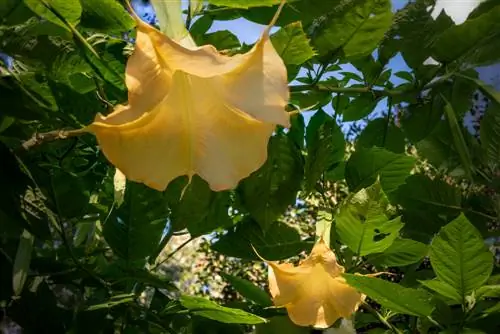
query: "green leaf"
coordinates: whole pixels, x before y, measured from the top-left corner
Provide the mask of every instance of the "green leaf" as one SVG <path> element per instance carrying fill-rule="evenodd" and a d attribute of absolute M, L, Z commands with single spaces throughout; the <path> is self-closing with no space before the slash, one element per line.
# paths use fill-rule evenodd
<path fill-rule="evenodd" d="M 208 0 L 208 2 L 214 5 L 219 6 L 223 6 L 237 8 L 242 8 L 244 9 L 252 7 L 268 6 L 272 6 L 280 3 L 281 0 L 240 0 L 234 1 L 236 0 Z"/>
<path fill-rule="evenodd" d="M 310 330 L 309 328 L 296 325 L 292 322 L 288 316 L 275 316 L 270 318 L 268 324 L 260 324 L 256 326 L 255 330 L 255 334 L 274 334 L 278 333 L 297 334 L 310 334 Z"/>
<path fill-rule="evenodd" d="M 364 189 L 349 197 L 341 207 L 339 212 L 335 218 L 335 230 L 343 244 L 347 245 L 353 252 L 362 256 L 374 253 L 382 252 L 390 246 L 398 236 L 398 232 L 403 226 L 399 217 L 391 220 L 387 215 L 387 205 L 388 201 L 378 181 L 368 188 Z"/>
<path fill-rule="evenodd" d="M 352 154 L 347 163 L 345 173 L 346 181 L 351 191 L 355 192 L 361 189 L 369 186 L 375 182 L 377 176 L 380 176 L 380 181 L 385 193 L 389 195 L 405 182 L 415 162 L 415 158 L 402 154 L 396 154 L 381 148 L 374 148 L 369 149 L 363 148 L 359 148 Z"/>
<path fill-rule="evenodd" d="M 378 119 L 371 120 L 359 135 L 356 142 L 356 147 L 361 147 L 370 148 L 375 146 L 384 148 L 395 153 L 401 153 L 405 152 L 405 138 L 404 134 L 399 127 L 395 126 L 393 123 L 388 121 L 387 118 L 376 118 Z"/>
<path fill-rule="evenodd" d="M 404 133 L 412 143 L 416 143 L 429 135 L 441 121 L 443 113 L 443 108 L 441 108 L 436 98 L 431 101 L 417 104 L 412 104 L 408 107 L 407 114 L 401 121 Z"/>
<path fill-rule="evenodd" d="M 487 110 L 484 116 L 480 126 L 480 131 L 481 145 L 486 154 L 488 160 L 490 164 L 494 166 L 500 164 L 500 104 L 492 103 Z"/>
<path fill-rule="evenodd" d="M 352 286 L 386 308 L 399 313 L 417 316 L 430 316 L 435 308 L 431 301 L 433 296 L 422 290 L 402 287 L 401 285 L 382 280 L 382 279 L 350 274 L 342 274 L 348 284 Z"/>
<path fill-rule="evenodd" d="M 442 180 L 436 178 L 432 179 L 425 175 L 421 174 L 415 174 L 407 178 L 405 184 L 400 187 L 397 194 L 398 202 L 406 209 L 414 211 L 432 212 L 434 214 L 456 214 L 461 208 L 461 190 L 449 184 Z"/>
<path fill-rule="evenodd" d="M 351 101 L 347 107 L 342 113 L 342 118 L 343 122 L 357 121 L 366 117 L 373 111 L 380 99 L 375 99 L 371 94 L 365 94 L 358 97 Z"/>
<path fill-rule="evenodd" d="M 432 241 L 430 251 L 430 256 L 431 264 L 439 280 L 455 289 L 459 298 L 457 301 L 465 306 L 467 296 L 475 289 L 479 287 L 485 283 L 491 274 L 493 267 L 493 257 L 490 251 L 485 246 L 482 236 L 462 213 L 460 216 L 442 228 L 439 233 Z"/>
<path fill-rule="evenodd" d="M 450 63 L 457 60 L 461 62 L 465 63 L 469 66 L 490 64 L 500 59 L 498 53 L 494 51 L 500 46 L 500 5 L 497 5 L 481 15 L 472 19 L 468 20 L 462 24 L 447 29 L 436 38 L 432 46 L 433 57 L 437 60 L 444 63 Z"/>
<path fill-rule="evenodd" d="M 71 24 L 74 26 L 79 22 L 82 11 L 82 7 L 79 0 L 24 0 L 24 2 L 31 10 L 42 18 L 63 28 L 69 31 L 71 31 L 63 21 L 58 16 L 53 13 L 52 9 L 57 11 L 61 15 Z"/>
<path fill-rule="evenodd" d="M 313 57 L 315 53 L 311 46 L 309 45 L 309 41 L 302 28 L 302 23 L 299 21 L 290 24 L 280 29 L 270 37 L 274 47 L 286 65 L 300 65 Z"/>
<path fill-rule="evenodd" d="M 223 50 L 239 48 L 240 46 L 240 42 L 236 35 L 227 30 L 217 31 L 212 33 L 208 33 L 201 35 L 197 35 L 195 39 L 196 44 L 200 46 L 203 45 L 211 45 L 215 46 L 219 50 Z"/>
<path fill-rule="evenodd" d="M 259 224 L 264 231 L 268 229 L 271 224 L 285 212 L 288 206 L 295 203 L 297 193 L 300 188 L 303 175 L 303 160 L 301 153 L 288 136 L 282 135 L 278 135 L 271 138 L 268 148 L 268 159 L 262 167 L 248 177 L 241 181 L 237 191 L 242 204 Z"/>
<path fill-rule="evenodd" d="M 81 18 L 81 27 L 93 29 L 108 33 L 123 33 L 133 28 L 135 24 L 130 14 L 115 0 L 85 0 L 81 2 L 83 10 Z"/>
<path fill-rule="evenodd" d="M 237 291 L 245 298 L 254 302 L 259 305 L 267 307 L 273 305 L 272 300 L 266 292 L 249 281 L 235 276 L 222 273 L 223 278 L 227 280 L 233 287 Z"/>
<path fill-rule="evenodd" d="M 464 168 L 470 181 L 472 178 L 472 163 L 470 153 L 464 138 L 463 132 L 463 128 L 458 122 L 453 108 L 449 102 L 441 94 L 441 96 L 445 102 L 444 112 L 445 110 L 446 119 L 447 119 L 454 145 L 455 149 L 458 153 L 460 157 L 461 163 Z"/>
<path fill-rule="evenodd" d="M 472 77 L 469 75 L 462 73 L 458 73 L 460 74 L 455 74 L 455 76 L 468 80 L 472 82 L 477 85 L 482 92 L 484 94 L 490 99 L 496 103 L 496 104 L 500 104 L 500 92 L 499 92 L 492 86 L 487 84 L 481 80 L 476 78 Z"/>
<path fill-rule="evenodd" d="M 132 294 L 121 294 L 112 296 L 109 300 L 103 303 L 96 304 L 88 306 L 85 310 L 86 311 L 94 311 L 104 309 L 108 309 L 121 305 L 121 304 L 134 302 L 135 298 L 135 294 L 131 293 Z"/>
<path fill-rule="evenodd" d="M 205 298 L 201 297 L 182 295 L 179 302 L 193 314 L 224 323 L 234 324 L 258 324 L 267 322 L 267 320 L 258 316 L 252 314 L 239 309 L 224 307 L 217 304 Z"/>
<path fill-rule="evenodd" d="M 413 76 L 410 72 L 404 71 L 397 71 L 399 72 L 394 73 L 394 75 L 400 78 L 409 82 L 413 82 L 414 81 L 414 77 Z"/>
<path fill-rule="evenodd" d="M 307 151 L 308 151 L 305 168 L 306 190 L 313 190 L 316 184 L 320 180 L 322 174 L 327 172 L 332 169 L 343 160 L 345 152 L 345 142 L 344 135 L 334 119 L 333 119 L 320 108 L 310 120 L 306 132 Z"/>
<path fill-rule="evenodd" d="M 189 186 L 181 199 L 181 193 L 187 183 L 187 177 L 180 177 L 173 181 L 168 187 L 166 192 L 169 205 L 171 211 L 170 220 L 175 231 L 181 230 L 187 227 L 192 236 L 199 236 L 210 232 L 219 227 L 227 227 L 232 225 L 232 221 L 228 215 L 228 211 L 230 204 L 230 193 L 226 191 L 224 192 L 213 192 L 205 181 L 198 176 L 194 176 Z"/>
<path fill-rule="evenodd" d="M 381 253 L 373 254 L 367 257 L 368 262 L 380 266 L 395 267 L 406 266 L 420 261 L 428 252 L 428 248 L 426 244 L 409 239 L 395 239 L 392 244 Z"/>
<path fill-rule="evenodd" d="M 334 10 L 326 16 L 326 22 L 324 22 L 316 29 L 313 44 L 318 50 L 321 55 L 326 55 L 336 51 L 338 49 L 342 49 L 346 58 L 357 58 L 371 53 L 377 46 L 392 23 L 391 1 L 387 0 L 377 0 L 355 1 L 347 1 L 337 2 L 334 6 Z"/>
<path fill-rule="evenodd" d="M 455 288 L 448 284 L 438 279 L 434 279 L 432 280 L 428 280 L 424 281 L 420 280 L 419 281 L 422 285 L 435 292 L 436 292 L 445 297 L 445 300 L 449 306 L 455 303 L 453 302 L 461 303 L 461 298 Z"/>
<path fill-rule="evenodd" d="M 476 291 L 475 295 L 476 299 L 491 298 L 500 298 L 500 284 L 495 284 L 497 285 L 486 285 L 479 287 Z"/>
<path fill-rule="evenodd" d="M 147 187 L 139 183 L 127 182 L 124 202 L 119 208 L 112 211 L 110 217 L 104 225 L 103 232 L 105 239 L 116 255 L 127 261 L 141 260 L 145 258 L 155 251 L 160 241 L 162 234 L 167 222 L 168 213 L 166 203 L 162 193 Z"/>
<path fill-rule="evenodd" d="M 15 259 L 13 266 L 13 275 L 12 279 L 13 289 L 14 295 L 19 296 L 21 293 L 29 271 L 30 265 L 33 249 L 34 240 L 34 236 L 26 230 L 24 230 L 20 237 Z"/>
<path fill-rule="evenodd" d="M 217 241 L 211 246 L 212 249 L 228 256 L 251 260 L 261 261 L 252 248 L 253 245 L 259 254 L 267 260 L 273 261 L 286 259 L 296 255 L 303 251 L 311 248 L 311 244 L 301 240 L 299 233 L 296 229 L 280 222 L 276 222 L 270 226 L 266 233 L 262 232 L 258 224 L 250 219 L 246 219 L 238 223 L 234 229 L 219 237 Z"/>

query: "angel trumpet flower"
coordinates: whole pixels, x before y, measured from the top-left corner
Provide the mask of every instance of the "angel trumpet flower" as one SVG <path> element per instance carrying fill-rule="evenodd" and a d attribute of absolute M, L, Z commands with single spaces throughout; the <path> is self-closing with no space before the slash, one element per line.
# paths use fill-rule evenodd
<path fill-rule="evenodd" d="M 288 263 L 280 264 L 273 262 L 267 262 L 269 266 L 269 287 L 275 306 L 283 306 L 287 309 L 289 317 L 297 326 L 312 326 L 316 328 L 328 328 L 340 318 L 349 318 L 364 300 L 365 296 L 349 285 L 341 275 L 345 271 L 344 267 L 338 264 L 334 253 L 321 238 L 314 246 L 310 255 L 297 266 Z"/>
<path fill-rule="evenodd" d="M 248 53 L 231 56 L 223 55 L 210 45 L 198 47 L 171 39 L 133 14 L 137 25 L 137 35 L 134 52 L 127 61 L 125 82 L 128 90 L 128 105 L 118 105 L 112 113 L 106 116 L 98 114 L 86 130 L 93 133 L 108 160 L 125 174 L 127 179 L 143 183 L 152 188 L 162 191 L 176 177 L 187 175 L 190 181 L 195 173 L 205 180 L 213 191 L 232 189 L 243 179 L 262 166 L 267 158 L 267 145 L 276 125 L 290 127 L 289 117 L 285 109 L 289 96 L 286 67 L 270 41 L 269 32 L 284 4 L 284 0 L 273 19 L 254 46 Z"/>

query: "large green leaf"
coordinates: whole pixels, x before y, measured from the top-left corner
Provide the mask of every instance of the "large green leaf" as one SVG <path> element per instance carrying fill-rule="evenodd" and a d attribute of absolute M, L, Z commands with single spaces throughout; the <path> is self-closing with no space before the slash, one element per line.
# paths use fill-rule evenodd
<path fill-rule="evenodd" d="M 438 278 L 441 282 L 454 288 L 457 292 L 458 302 L 465 305 L 467 296 L 475 289 L 479 287 L 485 283 L 491 274 L 493 267 L 493 257 L 490 251 L 485 246 L 482 236 L 462 213 L 460 216 L 442 228 L 431 244 L 430 253 L 430 258 L 432 266 Z"/>
<path fill-rule="evenodd" d="M 208 0 L 208 2 L 214 5 L 220 6 L 224 6 L 238 8 L 242 8 L 244 9 L 252 7 L 269 6 L 275 5 L 280 3 L 282 1 L 280 0 L 226 0 Z"/>
<path fill-rule="evenodd" d="M 283 60 L 285 64 L 300 65 L 311 58 L 316 54 L 309 44 L 309 41 L 302 28 L 301 21 L 290 24 L 282 28 L 271 36 L 271 40 L 277 52 Z"/>
<path fill-rule="evenodd" d="M 364 94 L 356 98 L 352 101 L 349 104 L 346 108 L 342 113 L 342 120 L 345 122 L 356 121 L 362 119 L 366 117 L 373 111 L 377 104 L 379 100 L 374 98 L 373 96 L 368 94 Z"/>
<path fill-rule="evenodd" d="M 461 161 L 462 166 L 465 170 L 468 177 L 470 180 L 472 177 L 472 165 L 471 156 L 464 137 L 464 128 L 458 123 L 456 114 L 452 106 L 449 102 L 445 100 L 445 105 L 444 109 L 446 117 L 450 130 L 451 135 L 454 145 L 455 150 L 457 151 Z M 440 96 L 444 99 L 444 96 Z"/>
<path fill-rule="evenodd" d="M 411 104 L 407 109 L 407 114 L 402 120 L 403 131 L 410 141 L 414 144 L 428 136 L 442 120 L 443 111 L 437 99 L 433 99 L 433 100 L 417 104 Z"/>
<path fill-rule="evenodd" d="M 284 135 L 278 135 L 271 138 L 268 148 L 268 158 L 265 164 L 259 169 L 241 182 L 237 190 L 241 202 L 255 220 L 259 223 L 263 230 L 267 230 L 272 223 L 284 213 L 289 205 L 293 205 L 296 199 L 296 195 L 300 187 L 303 176 L 303 159 L 299 150 L 289 137 Z"/>
<path fill-rule="evenodd" d="M 421 174 L 416 174 L 407 178 L 405 184 L 400 187 L 397 193 L 397 202 L 403 206 L 406 210 L 416 211 L 431 212 L 435 214 L 457 214 L 461 208 L 461 190 L 439 179 L 432 179 L 425 175 Z"/>
<path fill-rule="evenodd" d="M 333 7 L 333 11 L 326 16 L 326 20 L 315 29 L 313 37 L 313 44 L 321 55 L 326 55 L 341 49 L 347 58 L 354 58 L 363 56 L 371 53 L 382 39 L 392 23 L 391 1 L 387 0 L 369 0 L 361 1 L 351 0 L 340 2 Z"/>
<path fill-rule="evenodd" d="M 133 28 L 135 24 L 129 13 L 115 0 L 85 0 L 81 2 L 83 9 L 81 20 L 81 26 L 109 33 L 123 33 Z"/>
<path fill-rule="evenodd" d="M 341 206 L 340 210 L 335 219 L 335 230 L 343 244 L 347 245 L 353 252 L 362 256 L 374 253 L 382 252 L 390 246 L 398 236 L 398 232 L 403 226 L 399 217 L 390 220 L 387 214 L 387 199 L 381 188 L 380 183 L 377 182 L 368 188 L 361 190 L 352 196 Z"/>
<path fill-rule="evenodd" d="M 432 46 L 433 57 L 437 60 L 444 63 L 449 63 L 458 60 L 462 62 L 466 62 L 469 66 L 474 65 L 481 65 L 493 63 L 500 58 L 496 51 L 500 46 L 500 5 L 497 5 L 481 15 L 472 19 L 468 20 L 462 24 L 452 27 L 446 30 L 437 37 Z"/>
<path fill-rule="evenodd" d="M 418 262 L 425 256 L 427 255 L 428 249 L 426 244 L 409 239 L 404 239 L 395 239 L 392 244 L 381 253 L 378 253 L 368 256 L 368 262 L 378 265 L 392 267 L 404 266 Z"/>
<path fill-rule="evenodd" d="M 382 280 L 382 279 L 350 274 L 343 274 L 348 284 L 352 286 L 386 308 L 399 313 L 417 316 L 430 316 L 435 308 L 431 301 L 433 296 L 422 290 L 402 287 L 401 285 Z"/>
<path fill-rule="evenodd" d="M 245 298 L 254 302 L 259 305 L 267 307 L 273 304 L 271 299 L 269 295 L 263 290 L 257 286 L 253 283 L 245 279 L 235 276 L 222 273 L 222 275 L 233 287 L 237 291 Z"/>
<path fill-rule="evenodd" d="M 166 225 L 168 214 L 166 202 L 162 193 L 137 183 L 127 182 L 124 203 L 118 208 L 112 211 L 110 216 L 104 225 L 103 233 L 107 242 L 116 255 L 127 261 L 141 260 L 145 258 L 155 251 L 160 241 L 164 229 Z"/>
<path fill-rule="evenodd" d="M 374 147 L 369 149 L 363 148 L 359 148 L 352 154 L 347 163 L 345 171 L 345 178 L 350 190 L 354 192 L 373 184 L 378 176 L 380 176 L 380 182 L 385 193 L 389 195 L 405 182 L 415 162 L 414 158 L 404 154 L 397 154 L 381 148 Z"/>
<path fill-rule="evenodd" d="M 240 309 L 230 308 L 221 306 L 203 297 L 191 296 L 184 295 L 180 297 L 180 303 L 193 314 L 214 320 L 225 323 L 256 324 L 265 323 L 266 319 L 260 317 L 244 311 Z"/>
<path fill-rule="evenodd" d="M 495 166 L 500 164 L 500 104 L 492 103 L 487 110 L 482 121 L 481 120 L 480 131 L 481 145 L 487 156 L 489 163 Z"/>
<path fill-rule="evenodd" d="M 252 260 L 261 260 L 255 253 L 252 247 L 253 245 L 259 254 L 267 260 L 282 260 L 296 255 L 303 251 L 312 248 L 311 242 L 302 241 L 298 232 L 296 229 L 285 224 L 277 222 L 271 225 L 268 230 L 264 233 L 256 222 L 250 219 L 245 219 L 236 225 L 236 228 L 219 237 L 217 241 L 212 245 L 212 249 L 228 256 Z"/>
<path fill-rule="evenodd" d="M 227 227 L 232 225 L 232 221 L 228 215 L 228 211 L 230 204 L 230 196 L 229 192 L 213 192 L 205 181 L 198 176 L 193 176 L 191 183 L 185 191 L 181 199 L 181 194 L 187 182 L 187 177 L 182 177 L 178 178 L 168 186 L 166 194 L 171 211 L 170 220 L 174 230 L 181 230 L 187 227 L 192 236 L 198 236 L 212 231 L 220 227 Z"/>
<path fill-rule="evenodd" d="M 12 279 L 13 287 L 13 291 L 16 296 L 19 296 L 21 293 L 29 271 L 35 237 L 26 230 L 24 230 L 20 237 L 15 259 L 13 266 L 13 275 Z"/>
<path fill-rule="evenodd" d="M 71 24 L 74 26 L 79 22 L 82 11 L 82 7 L 79 0 L 24 0 L 24 2 L 31 10 L 42 18 L 63 28 L 69 31 L 71 31 L 63 21 L 58 16 L 53 13 L 53 10 L 57 11 L 62 16 Z"/>
<path fill-rule="evenodd" d="M 401 129 L 385 118 L 376 118 L 378 119 L 371 120 L 366 127 L 357 138 L 356 147 L 362 147 L 369 148 L 375 146 L 384 148 L 395 153 L 403 153 L 405 150 L 405 137 Z"/>
<path fill-rule="evenodd" d="M 307 127 L 306 133 L 307 151 L 307 156 L 305 169 L 306 187 L 307 190 L 312 190 L 323 173 L 325 173 L 332 169 L 343 160 L 345 152 L 345 142 L 344 135 L 334 119 L 333 119 L 321 109 L 314 114 Z"/>

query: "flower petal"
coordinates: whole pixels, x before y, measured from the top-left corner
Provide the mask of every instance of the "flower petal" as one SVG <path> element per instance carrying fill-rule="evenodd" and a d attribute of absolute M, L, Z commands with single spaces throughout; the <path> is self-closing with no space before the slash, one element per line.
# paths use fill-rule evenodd
<path fill-rule="evenodd" d="M 313 248 L 309 257 L 296 267 L 289 264 L 277 264 L 270 261 L 269 280 L 270 290 L 275 306 L 285 306 L 292 321 L 296 324 L 302 326 L 312 326 L 318 328 L 326 328 L 332 325 L 337 319 L 349 317 L 358 307 L 364 296 L 348 285 L 340 275 L 345 269 L 337 264 L 335 255 L 321 239 Z"/>
<path fill-rule="evenodd" d="M 217 191 L 234 188 L 240 180 L 259 168 L 267 159 L 267 144 L 275 125 L 255 120 L 238 109 L 226 104 L 220 93 L 223 88 L 220 78 L 200 78 L 177 70 L 172 79 L 172 88 L 169 95 L 151 110 L 140 110 L 131 105 L 123 107 L 118 112 L 106 117 L 99 115 L 89 129 L 95 133 L 106 157 L 131 180 L 141 182 L 157 190 L 164 190 L 169 183 L 178 176 L 198 174 L 209 183 L 211 189 Z M 117 122 L 116 118 L 134 120 L 126 123 Z"/>

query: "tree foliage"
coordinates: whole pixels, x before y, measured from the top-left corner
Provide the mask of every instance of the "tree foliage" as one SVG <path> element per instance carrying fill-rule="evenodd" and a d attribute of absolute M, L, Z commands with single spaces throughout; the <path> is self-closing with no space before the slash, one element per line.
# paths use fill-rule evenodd
<path fill-rule="evenodd" d="M 218 275 L 238 293 L 238 298 L 213 300 L 193 295 L 164 269 L 179 259 L 169 252 L 173 235 L 187 233 L 188 241 L 203 236 L 209 241 L 199 250 L 240 266 L 270 260 L 298 259 L 308 253 L 316 240 L 314 230 L 329 230 L 330 245 L 346 272 L 346 281 L 369 298 L 352 319 L 357 331 L 365 333 L 492 333 L 500 327 L 499 263 L 486 244 L 498 242 L 500 211 L 500 93 L 479 79 L 476 66 L 500 63 L 500 2 L 487 0 L 477 7 L 463 24 L 455 25 L 445 12 L 433 19 L 428 7 L 434 1 L 416 0 L 394 13 L 390 0 L 288 0 L 270 38 L 287 67 L 290 92 L 291 129 L 277 128 L 269 143 L 266 163 L 231 191 L 212 192 L 205 181 L 195 176 L 186 189 L 186 177 L 178 177 L 163 193 L 127 180 L 122 204 L 117 200 L 114 185 L 115 168 L 106 160 L 93 136 L 67 136 L 63 130 L 76 129 L 92 121 L 95 115 L 127 100 L 123 71 L 134 44 L 134 22 L 121 2 L 114 0 L 9 0 L 0 2 L 0 112 L 0 300 L 3 328 L 15 323 L 27 333 L 272 333 L 308 331 L 289 322 L 284 309 L 272 308 L 267 286 L 256 278 L 227 264 L 223 273 L 205 272 L 207 282 Z M 240 18 L 266 25 L 275 13 L 279 0 L 211 0 L 201 5 L 191 0 L 186 25 L 197 45 L 210 44 L 230 54 L 245 53 L 250 47 L 228 30 L 209 32 L 213 22 Z M 478 129 L 472 132 L 465 129 L 466 115 L 479 91 L 489 101 Z M 402 56 L 410 70 L 392 73 L 390 61 Z M 356 275 L 383 271 L 393 274 L 376 278 Z"/>

